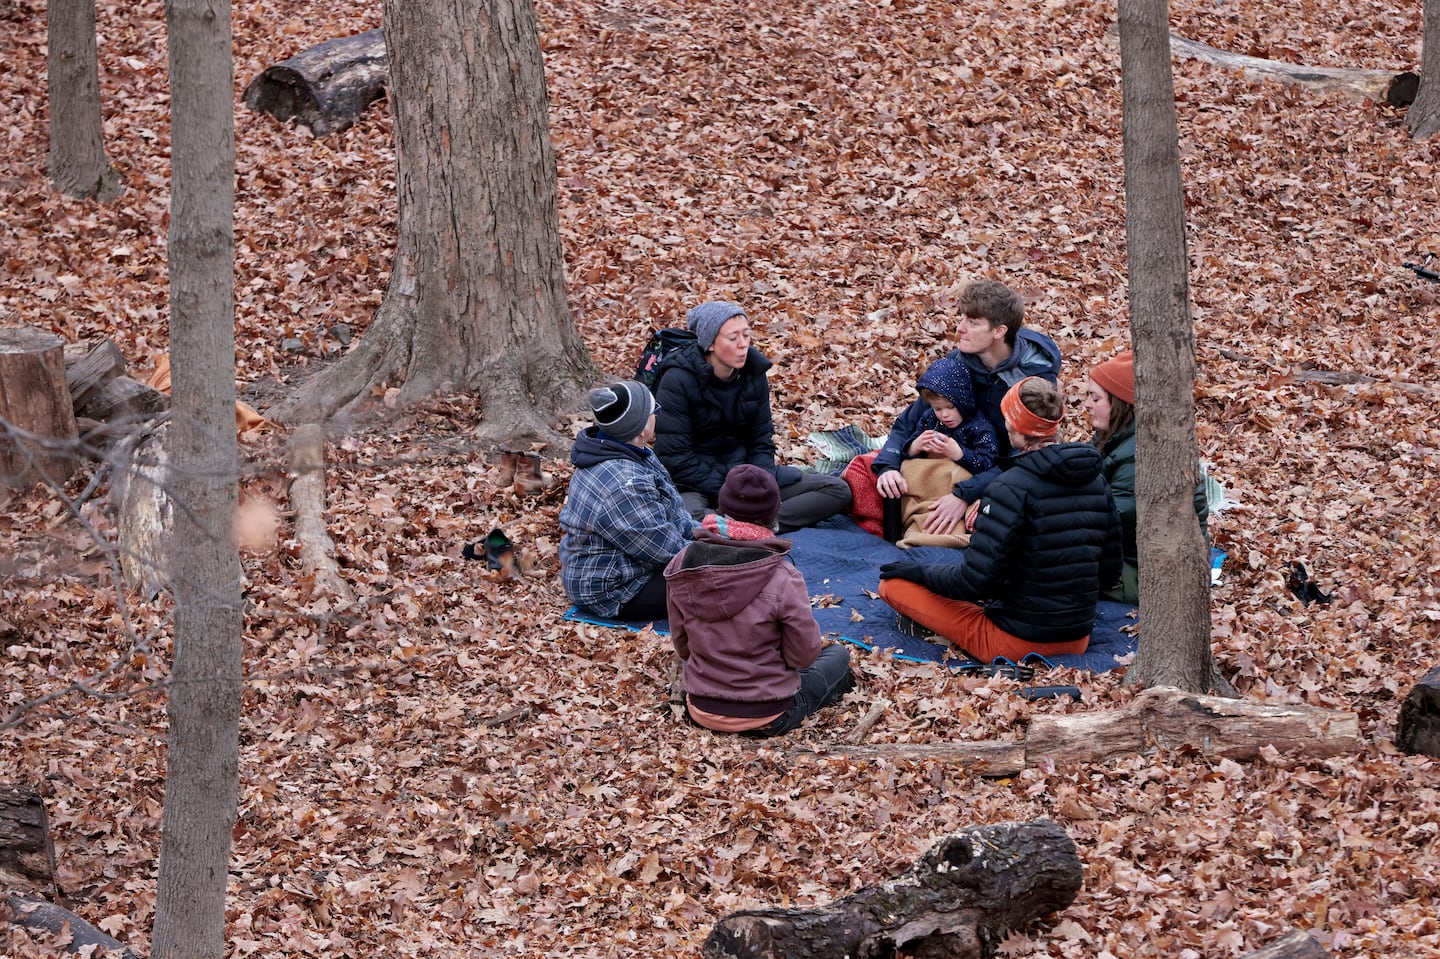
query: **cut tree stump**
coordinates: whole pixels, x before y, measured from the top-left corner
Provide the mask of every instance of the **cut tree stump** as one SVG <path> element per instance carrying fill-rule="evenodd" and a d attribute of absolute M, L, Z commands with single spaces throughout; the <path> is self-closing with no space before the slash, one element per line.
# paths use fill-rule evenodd
<path fill-rule="evenodd" d="M 23 491 L 43 479 L 62 485 L 72 474 L 78 462 L 76 452 L 77 429 L 65 372 L 63 340 L 54 334 L 31 327 L 0 328 L 0 486 Z"/>
<path fill-rule="evenodd" d="M 55 863 L 53 846 L 48 827 L 48 819 L 42 798 L 36 790 L 16 784 L 0 784 L 0 882 L 10 886 L 19 886 L 28 892 L 49 896 L 55 893 Z"/>
<path fill-rule="evenodd" d="M 1242 71 L 1247 77 L 1272 80 L 1323 92 L 1337 92 L 1400 107 L 1412 104 L 1418 91 L 1419 75 L 1409 71 L 1398 73 L 1382 70 L 1307 66 L 1232 53 L 1172 34 L 1170 38 L 1173 55 Z"/>
<path fill-rule="evenodd" d="M 704 959 L 838 959 L 893 956 L 898 950 L 911 957 L 974 959 L 990 955 L 1008 931 L 1070 906 L 1082 885 L 1081 862 L 1074 843 L 1058 824 L 1046 821 L 972 827 L 942 839 L 903 875 L 862 889 L 828 905 L 805 909 L 761 909 L 731 913 L 719 919 L 701 948 Z"/>
<path fill-rule="evenodd" d="M 353 36 L 329 40 L 267 68 L 247 84 L 243 99 L 251 110 L 267 113 L 282 121 L 293 118 L 306 126 L 317 136 L 325 136 L 345 129 L 354 124 L 369 104 L 385 95 L 388 82 L 388 60 L 382 30 L 376 29 Z"/>
<path fill-rule="evenodd" d="M 1440 757 L 1440 666 L 1428 672 L 1411 690 L 1401 705 L 1395 741 L 1398 748 L 1407 753 Z"/>

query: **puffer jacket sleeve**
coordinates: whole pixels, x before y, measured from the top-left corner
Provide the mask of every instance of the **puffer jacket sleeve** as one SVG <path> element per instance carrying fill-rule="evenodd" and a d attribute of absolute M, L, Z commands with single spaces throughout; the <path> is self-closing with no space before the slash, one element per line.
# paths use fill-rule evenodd
<path fill-rule="evenodd" d="M 977 413 L 961 425 L 961 433 L 960 442 L 963 448 L 963 455 L 959 465 L 975 475 L 982 474 L 993 466 L 998 455 L 998 444 L 994 429 L 984 415 Z"/>
<path fill-rule="evenodd" d="M 747 393 L 753 391 L 753 410 L 746 425 L 748 437 L 746 442 L 747 452 L 746 462 L 775 474 L 776 467 L 776 450 L 774 440 L 774 430 L 769 383 L 765 373 L 759 373 L 751 383 L 747 384 Z"/>
<path fill-rule="evenodd" d="M 884 444 L 870 466 L 876 477 L 891 469 L 899 469 L 906 456 L 906 448 L 909 443 L 919 432 L 919 427 L 925 411 L 929 409 L 929 405 L 922 400 L 917 399 L 898 416 Z"/>
<path fill-rule="evenodd" d="M 695 451 L 694 442 L 698 419 L 698 406 L 701 402 L 701 386 L 692 370 L 682 365 L 666 369 L 660 380 L 656 398 L 661 407 L 656 417 L 655 451 L 678 487 L 699 492 L 713 498 L 717 496 L 724 479 L 723 473 L 713 459 L 701 456 Z"/>
<path fill-rule="evenodd" d="M 970 543 L 966 550 L 966 561 L 957 568 L 953 585 L 954 593 L 941 593 L 960 600 L 997 595 L 1010 575 L 1014 557 L 1017 553 L 1016 538 L 1027 534 L 1022 518 L 1027 515 L 1026 493 L 1009 482 L 996 482 L 988 488 Z"/>
<path fill-rule="evenodd" d="M 812 666 L 821 651 L 821 634 L 810 607 L 807 586 L 801 573 L 788 561 L 777 568 L 776 578 L 781 579 L 777 618 L 780 625 L 782 653 L 787 665 L 798 670 Z"/>
<path fill-rule="evenodd" d="M 1137 507 L 1135 487 L 1135 460 L 1133 456 L 1119 458 L 1108 464 L 1110 468 L 1106 472 L 1106 478 L 1121 520 L 1121 532 L 1124 544 L 1132 544 L 1136 543 Z M 1133 562 L 1137 559 L 1133 556 L 1127 558 Z"/>

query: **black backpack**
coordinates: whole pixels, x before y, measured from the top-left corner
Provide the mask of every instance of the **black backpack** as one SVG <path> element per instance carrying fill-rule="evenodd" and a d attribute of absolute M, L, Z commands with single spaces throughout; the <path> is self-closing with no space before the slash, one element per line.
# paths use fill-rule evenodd
<path fill-rule="evenodd" d="M 653 331 L 637 361 L 634 379 L 642 383 L 653 392 L 656 388 L 660 365 L 666 356 L 676 351 L 686 344 L 696 342 L 695 333 L 683 328 L 665 328 Z"/>

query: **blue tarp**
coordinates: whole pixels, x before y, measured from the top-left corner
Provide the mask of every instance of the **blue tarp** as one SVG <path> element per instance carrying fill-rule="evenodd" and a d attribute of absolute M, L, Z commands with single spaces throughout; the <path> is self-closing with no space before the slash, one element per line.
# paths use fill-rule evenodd
<path fill-rule="evenodd" d="M 785 535 L 794 543 L 791 557 L 806 579 L 816 621 L 827 638 L 844 640 L 867 648 L 895 649 L 897 658 L 919 661 L 964 663 L 951 647 L 904 635 L 896 630 L 896 613 L 878 597 L 878 568 L 885 563 L 901 558 L 928 562 L 955 562 L 963 559 L 963 551 L 932 547 L 903 550 L 866 531 L 847 518 L 837 517 L 815 528 L 799 530 Z M 1129 662 L 1136 649 L 1136 607 L 1101 601 L 1088 652 L 1084 654 L 1047 657 L 1058 666 L 1104 672 Z M 637 630 L 649 624 L 591 618 L 573 607 L 564 614 L 566 619 Z M 666 632 L 668 624 L 663 621 L 653 624 L 657 632 Z"/>

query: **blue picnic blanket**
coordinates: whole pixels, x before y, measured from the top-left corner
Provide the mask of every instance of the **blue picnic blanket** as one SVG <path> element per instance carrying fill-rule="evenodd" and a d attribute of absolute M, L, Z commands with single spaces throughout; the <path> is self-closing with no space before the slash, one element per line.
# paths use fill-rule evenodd
<path fill-rule="evenodd" d="M 964 558 L 964 552 L 935 546 L 903 550 L 866 531 L 846 517 L 835 517 L 816 527 L 785 534 L 793 542 L 792 559 L 805 576 L 816 621 L 827 638 L 845 641 L 861 647 L 894 650 L 896 658 L 914 661 L 947 662 L 959 665 L 967 661 L 950 646 L 904 635 L 897 630 L 896 612 L 878 597 L 879 566 L 902 557 L 923 562 L 957 562 Z M 1127 663 L 1136 650 L 1136 606 L 1101 601 L 1089 648 L 1085 654 L 1049 656 L 1053 664 L 1101 673 Z M 592 618 L 573 607 L 565 613 L 565 619 L 636 630 L 651 624 Z M 668 624 L 663 621 L 652 624 L 657 632 L 667 632 Z"/>

